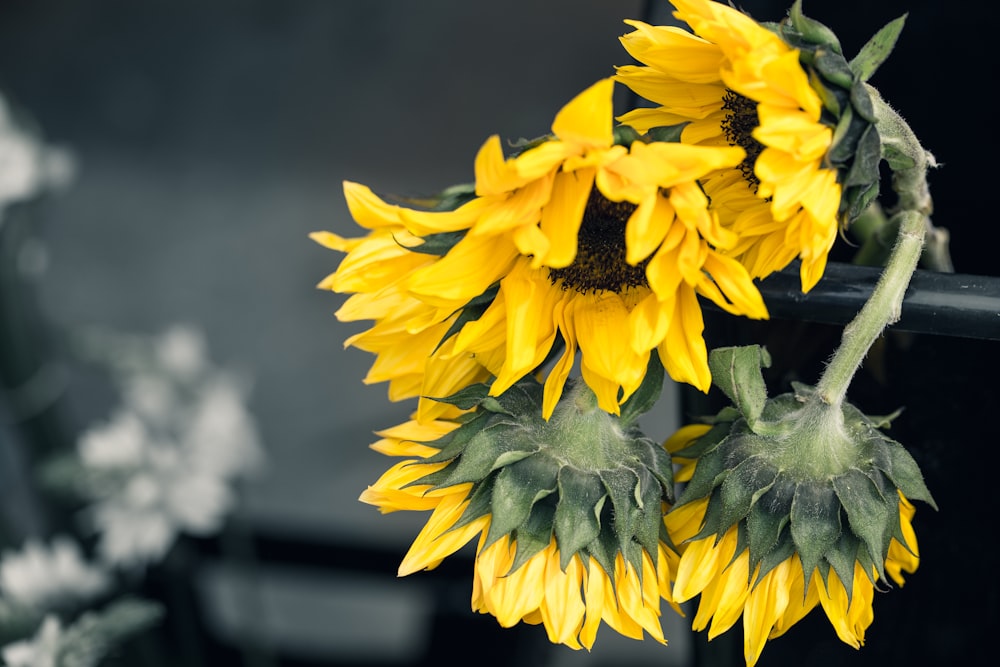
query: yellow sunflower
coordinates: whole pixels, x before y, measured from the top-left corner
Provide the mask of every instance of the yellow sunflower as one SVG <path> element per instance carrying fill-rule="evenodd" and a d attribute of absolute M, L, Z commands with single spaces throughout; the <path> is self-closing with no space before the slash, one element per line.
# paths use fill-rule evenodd
<path fill-rule="evenodd" d="M 817 606 L 821 606 L 841 640 L 858 649 L 873 618 L 873 597 L 878 581 L 904 583 L 903 572 L 914 573 L 919 563 L 911 499 L 920 499 L 936 507 L 914 459 L 901 445 L 881 433 L 889 419 L 868 417 L 849 404 L 830 406 L 810 386 L 795 384 L 795 392 L 768 399 L 760 367 L 768 362 L 767 354 L 755 346 L 712 350 L 713 381 L 735 403 L 701 423 L 681 427 L 664 445 L 680 468 L 674 479 L 685 487 L 665 517 L 666 531 L 681 553 L 672 592 L 679 603 L 700 596 L 693 630 L 708 630 L 709 640 L 728 630 L 743 616 L 745 661 L 751 667 L 756 663 L 767 640 L 780 636 Z"/>
<path fill-rule="evenodd" d="M 840 46 L 828 30 L 812 31 L 816 23 L 801 16 L 796 2 L 792 18 L 773 31 L 732 7 L 710 0 L 673 0 L 675 16 L 689 24 L 693 34 L 675 26 L 654 26 L 638 21 L 625 21 L 636 29 L 620 39 L 628 53 L 643 64 L 618 67 L 616 79 L 659 106 L 633 110 L 618 119 L 642 133 L 657 127 L 684 124 L 681 141 L 697 145 L 742 147 L 746 154 L 741 165 L 704 177 L 703 185 L 725 227 L 735 233 L 739 241 L 724 250 L 745 265 L 753 277 L 764 277 L 800 257 L 802 290 L 809 291 L 821 277 L 841 223 L 853 218 L 877 193 L 877 172 L 873 177 L 868 153 L 875 149 L 874 164 L 878 163 L 878 141 L 868 93 L 840 54 Z M 869 151 L 852 172 L 855 152 Z M 816 43 L 813 32 L 823 37 Z M 837 67 L 826 66 L 835 59 Z"/>
<path fill-rule="evenodd" d="M 580 94 L 557 114 L 550 135 L 525 146 L 507 159 L 496 136 L 487 140 L 475 159 L 475 193 L 449 210 L 422 210 L 389 204 L 359 185 L 347 186 L 356 195 L 352 212 L 361 225 L 393 237 L 404 230 L 398 249 L 388 250 L 388 237 L 379 248 L 392 255 L 399 271 L 382 264 L 376 271 L 392 282 L 392 297 L 386 299 L 381 284 L 340 284 L 339 271 L 325 284 L 335 290 L 363 292 L 368 316 L 392 324 L 379 355 L 392 375 L 390 351 L 401 342 L 392 336 L 403 331 L 431 338 L 443 330 L 434 358 L 465 365 L 471 377 L 473 359 L 494 376 L 490 392 L 496 396 L 558 355 L 546 381 L 544 416 L 550 416 L 580 349 L 581 371 L 605 411 L 616 413 L 642 382 L 653 349 L 673 378 L 706 391 L 710 383 L 699 294 L 734 314 L 763 319 L 768 312 L 746 269 L 722 251 L 738 244 L 738 236 L 721 226 L 697 180 L 706 174 L 740 164 L 745 155 L 742 147 L 700 146 L 641 140 L 632 132 L 615 132 L 612 106 L 613 80 L 606 78 Z M 375 253 L 357 253 L 360 270 L 383 260 Z M 414 310 L 401 324 L 389 310 L 408 307 Z M 395 351 L 418 367 L 417 350 Z M 418 376 L 406 372 L 407 388 L 416 387 Z M 408 251 L 422 256 L 403 259 Z"/>
<path fill-rule="evenodd" d="M 577 649 L 593 647 L 601 621 L 625 636 L 641 640 L 645 634 L 666 644 L 660 622 L 660 599 L 664 599 L 679 612 L 670 595 L 671 579 L 678 555 L 660 539 L 663 524 L 661 506 L 673 496 L 669 457 L 661 447 L 637 433 L 633 424 L 596 409 L 596 399 L 584 383 L 569 389 L 551 421 L 540 420 L 541 384 L 527 379 L 497 399 L 489 398 L 484 384 L 477 387 L 477 409 L 460 420 L 411 421 L 379 433 L 382 439 L 371 446 L 382 454 L 403 457 L 361 495 L 360 500 L 387 512 L 406 510 L 432 512 L 401 562 L 399 576 L 433 568 L 478 536 L 473 575 L 472 609 L 493 615 L 504 628 L 523 622 L 543 625 L 551 641 Z M 455 403 L 469 408 L 469 389 Z"/>
<path fill-rule="evenodd" d="M 445 405 L 425 398 L 450 395 L 462 387 L 486 379 L 490 373 L 470 355 L 453 355 L 454 340 L 443 340 L 457 316 L 420 301 L 406 291 L 404 285 L 406 277 L 415 270 L 432 262 L 434 256 L 411 251 L 406 245 L 420 245 L 422 241 L 408 233 L 400 224 L 366 216 L 371 193 L 362 186 L 348 183 L 343 187 L 349 207 L 360 224 L 369 224 L 372 230 L 367 237 L 350 239 L 328 232 L 318 232 L 311 235 L 314 240 L 328 248 L 347 253 L 336 272 L 319 283 L 319 288 L 354 294 L 337 311 L 336 316 L 342 321 L 375 320 L 371 328 L 347 339 L 345 346 L 354 346 L 377 356 L 365 379 L 366 383 L 389 382 L 389 399 L 396 401 L 419 396 L 418 413 L 421 419 L 433 419 L 443 413 Z"/>
<path fill-rule="evenodd" d="M 817 567 L 807 581 L 799 555 L 795 552 L 762 574 L 762 563 L 750 571 L 750 550 L 743 547 L 739 528 L 734 526 L 720 536 L 712 535 L 684 544 L 673 590 L 675 600 L 680 603 L 701 595 L 692 628 L 697 631 L 708 629 L 709 640 L 724 633 L 743 616 L 744 656 L 748 667 L 757 662 L 767 640 L 780 636 L 817 606 L 821 607 L 841 640 L 856 649 L 863 645 L 866 630 L 874 619 L 873 600 L 878 571 L 854 561 L 850 592 L 846 588 L 838 574 L 829 568 L 825 574 Z M 899 493 L 899 527 L 905 537 L 905 545 L 893 537 L 885 563 L 885 570 L 896 583 L 903 586 L 903 572 L 913 573 L 919 564 L 916 539 L 911 523 L 915 508 Z M 678 507 L 666 516 L 669 535 L 680 543 L 695 537 L 703 523 L 708 500 L 704 499 Z"/>

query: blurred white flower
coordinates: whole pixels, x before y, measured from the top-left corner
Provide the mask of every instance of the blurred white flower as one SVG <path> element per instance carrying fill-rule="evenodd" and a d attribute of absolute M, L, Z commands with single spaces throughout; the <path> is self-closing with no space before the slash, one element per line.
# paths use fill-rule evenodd
<path fill-rule="evenodd" d="M 49 547 L 34 539 L 27 540 L 20 551 L 4 551 L 0 560 L 0 593 L 9 600 L 39 611 L 48 611 L 69 603 L 86 602 L 104 593 L 110 586 L 108 573 L 97 567 L 86 562 L 77 543 L 67 536 L 56 536 Z"/>
<path fill-rule="evenodd" d="M 6 205 L 34 197 L 45 189 L 63 187 L 72 177 L 73 168 L 72 157 L 66 151 L 45 145 L 29 133 L 18 123 L 5 100 L 0 96 L 0 221 Z"/>
<path fill-rule="evenodd" d="M 203 336 L 190 326 L 175 326 L 162 335 L 131 347 L 140 351 L 138 362 L 116 367 L 124 400 L 107 423 L 89 429 L 78 442 L 79 459 L 92 472 L 95 483 L 90 491 L 91 506 L 85 511 L 99 537 L 97 551 L 105 561 L 118 566 L 140 566 L 163 557 L 180 532 L 206 537 L 218 531 L 235 503 L 234 482 L 260 469 L 263 455 L 255 420 L 245 404 L 245 387 L 227 372 L 212 365 L 207 358 Z"/>
<path fill-rule="evenodd" d="M 188 325 L 174 325 L 158 338 L 157 345 L 157 353 L 159 361 L 165 371 L 183 381 L 190 381 L 209 366 L 206 351 L 206 344 L 203 334 L 198 330 Z"/>
<path fill-rule="evenodd" d="M 7 645 L 2 650 L 2 656 L 6 667 L 56 667 L 58 655 L 61 645 L 63 632 L 61 623 L 56 616 L 50 614 L 45 616 L 34 638 L 21 640 Z"/>

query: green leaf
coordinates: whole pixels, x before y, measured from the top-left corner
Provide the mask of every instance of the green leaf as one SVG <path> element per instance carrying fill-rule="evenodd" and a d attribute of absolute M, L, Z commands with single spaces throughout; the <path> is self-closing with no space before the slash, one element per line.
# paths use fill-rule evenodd
<path fill-rule="evenodd" d="M 879 135 L 875 125 L 869 125 L 859 138 L 855 151 L 853 163 L 844 180 L 845 186 L 864 185 L 879 181 L 879 165 L 881 161 L 881 144 Z"/>
<path fill-rule="evenodd" d="M 767 399 L 767 391 L 761 368 L 770 366 L 770 359 L 765 349 L 756 345 L 740 347 L 727 347 L 713 349 L 709 355 L 709 364 L 713 381 L 732 401 L 752 428 L 761 414 Z"/>
<path fill-rule="evenodd" d="M 850 68 L 861 81 L 868 81 L 878 68 L 886 59 L 892 51 L 904 26 L 908 14 L 904 14 L 889 23 L 880 30 L 864 45 L 856 56 L 849 63 Z"/>
<path fill-rule="evenodd" d="M 814 67 L 827 81 L 846 90 L 850 90 L 854 80 L 854 75 L 842 55 L 832 50 L 821 48 L 816 50 L 814 60 Z"/>

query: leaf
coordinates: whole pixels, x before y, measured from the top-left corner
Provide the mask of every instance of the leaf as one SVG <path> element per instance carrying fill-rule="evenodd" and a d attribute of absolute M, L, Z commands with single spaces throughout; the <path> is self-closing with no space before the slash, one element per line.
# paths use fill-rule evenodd
<path fill-rule="evenodd" d="M 713 381 L 732 401 L 752 428 L 762 412 L 767 399 L 767 388 L 760 368 L 770 366 L 770 359 L 765 349 L 756 345 L 740 347 L 727 347 L 713 349 L 709 355 L 709 364 Z"/>
<path fill-rule="evenodd" d="M 867 81 L 891 53 L 904 26 L 908 14 L 904 14 L 889 23 L 876 33 L 861 49 L 855 58 L 850 61 L 849 65 L 851 70 L 863 81 Z"/>

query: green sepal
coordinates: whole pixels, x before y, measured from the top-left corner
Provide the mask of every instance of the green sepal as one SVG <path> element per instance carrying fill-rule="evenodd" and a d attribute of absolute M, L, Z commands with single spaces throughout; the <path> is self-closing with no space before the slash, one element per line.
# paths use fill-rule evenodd
<path fill-rule="evenodd" d="M 892 142 L 883 142 L 881 148 L 882 156 L 893 171 L 901 171 L 913 168 L 916 164 L 915 160 L 896 144 Z"/>
<path fill-rule="evenodd" d="M 885 579 L 884 562 L 892 532 L 891 518 L 893 507 L 898 515 L 898 499 L 894 497 L 887 500 L 871 478 L 858 469 L 851 469 L 833 478 L 833 487 L 847 515 L 851 531 L 862 540 L 875 563 L 880 577 Z"/>
<path fill-rule="evenodd" d="M 726 453 L 723 447 L 718 447 L 702 455 L 698 460 L 691 478 L 686 484 L 684 489 L 677 501 L 678 506 L 710 495 L 717 486 L 722 483 L 730 471 L 726 464 Z"/>
<path fill-rule="evenodd" d="M 475 183 L 461 183 L 446 188 L 436 195 L 428 197 L 409 197 L 394 195 L 383 197 L 388 201 L 405 205 L 410 208 L 418 208 L 433 212 L 453 211 L 475 198 Z"/>
<path fill-rule="evenodd" d="M 615 533 L 609 530 L 602 530 L 598 536 L 587 547 L 587 554 L 593 557 L 609 577 L 611 583 L 615 587 L 615 555 L 619 550 L 619 545 Z M 609 503 L 605 503 L 602 512 L 601 522 L 603 526 L 609 526 L 614 521 L 613 510 Z"/>
<path fill-rule="evenodd" d="M 634 529 L 634 538 L 649 554 L 655 566 L 658 556 L 658 547 L 659 529 L 663 522 L 663 488 L 658 480 L 644 466 L 634 470 L 639 480 L 635 490 L 636 501 L 639 506 L 638 521 Z"/>
<path fill-rule="evenodd" d="M 726 347 L 713 349 L 710 353 L 708 362 L 713 382 L 729 397 L 752 428 L 759 417 L 767 400 L 767 391 L 761 369 L 770 366 L 771 360 L 765 348 L 755 345 L 740 347 Z"/>
<path fill-rule="evenodd" d="M 687 540 L 690 542 L 696 541 L 714 535 L 716 544 L 720 541 L 730 527 L 730 525 L 724 525 L 721 520 L 722 508 L 722 504 L 719 498 L 719 490 L 714 490 L 708 501 L 702 525 L 698 533 Z"/>
<path fill-rule="evenodd" d="M 840 503 L 832 487 L 825 484 L 807 484 L 803 483 L 796 488 L 790 514 L 790 531 L 792 539 L 801 559 L 807 588 L 812 573 L 826 555 L 837 543 L 842 532 L 840 509 Z"/>
<path fill-rule="evenodd" d="M 821 78 L 815 70 L 808 68 L 810 86 L 819 96 L 824 108 L 828 111 L 836 118 L 841 118 L 843 107 L 837 93 L 837 89 L 828 88 L 823 82 Z"/>
<path fill-rule="evenodd" d="M 508 574 L 517 570 L 531 558 L 544 549 L 550 544 L 552 539 L 553 519 L 554 509 L 550 503 L 540 501 L 533 506 L 528 517 L 514 532 L 514 542 L 516 546 L 515 557 Z"/>
<path fill-rule="evenodd" d="M 641 441 L 647 446 L 637 448 L 636 456 L 639 460 L 658 480 L 663 490 L 664 500 L 671 503 L 674 499 L 673 464 L 669 453 L 655 442 L 645 438 Z"/>
<path fill-rule="evenodd" d="M 458 311 L 458 315 L 449 327 L 433 351 L 435 352 L 450 338 L 458 333 L 467 323 L 479 320 L 495 299 L 499 289 L 499 282 L 489 288 L 482 294 L 472 299 L 467 303 Z"/>
<path fill-rule="evenodd" d="M 784 476 L 779 474 L 774 483 L 751 508 L 746 518 L 746 522 L 750 553 L 750 568 L 753 569 L 763 556 L 770 552 L 777 543 L 785 527 L 789 523 L 791 503 L 796 489 L 795 484 L 788 481 Z"/>
<path fill-rule="evenodd" d="M 879 165 L 881 161 L 881 144 L 879 135 L 875 125 L 868 125 L 859 138 L 854 154 L 854 160 L 844 180 L 844 186 L 849 187 L 859 185 L 866 185 L 878 181 L 879 177 Z"/>
<path fill-rule="evenodd" d="M 784 533 L 785 537 L 779 538 L 776 546 L 767 553 L 760 561 L 760 566 L 757 575 L 756 582 L 759 582 L 768 573 L 783 562 L 791 558 L 795 555 L 794 545 L 791 539 L 787 539 L 787 528 Z M 752 566 L 748 575 L 753 576 L 754 569 Z"/>
<path fill-rule="evenodd" d="M 849 63 L 850 68 L 861 81 L 868 81 L 878 68 L 883 63 L 893 50 L 907 18 L 907 13 L 887 24 L 881 29 L 863 46 L 859 52 Z"/>
<path fill-rule="evenodd" d="M 459 529 L 480 518 L 487 515 L 491 512 L 491 500 L 495 475 L 491 475 L 479 483 L 475 484 L 472 491 L 469 495 L 469 501 L 464 511 L 449 530 Z"/>
<path fill-rule="evenodd" d="M 831 50 L 820 48 L 814 52 L 812 65 L 823 77 L 827 81 L 846 90 L 850 90 L 854 80 L 854 76 L 842 55 Z"/>
<path fill-rule="evenodd" d="M 491 503 L 492 517 L 484 548 L 492 544 L 501 537 L 514 531 L 527 519 L 534 504 L 557 490 L 557 476 L 559 464 L 547 456 L 538 455 L 521 460 L 505 467 L 497 474 L 494 484 Z"/>
<path fill-rule="evenodd" d="M 789 12 L 789 18 L 792 26 L 804 40 L 813 44 L 827 46 L 840 55 L 842 50 L 839 40 L 834 32 L 823 24 L 802 14 L 801 0 L 796 0 Z"/>
<path fill-rule="evenodd" d="M 640 136 L 638 132 L 630 126 L 624 125 L 616 125 L 613 130 L 613 143 L 616 145 L 621 145 L 627 147 L 631 146 L 632 143 L 639 140 Z"/>
<path fill-rule="evenodd" d="M 451 460 L 456 458 L 464 451 L 466 444 L 480 432 L 490 418 L 489 414 L 481 413 L 475 413 L 471 419 L 458 428 L 430 443 L 423 443 L 439 448 L 438 452 L 421 460 L 420 463 L 437 463 Z"/>
<path fill-rule="evenodd" d="M 907 499 L 924 501 L 937 511 L 937 505 L 926 486 L 921 472 L 918 465 L 909 452 L 901 444 L 884 437 L 880 445 L 875 451 L 874 465 L 883 472 Z"/>
<path fill-rule="evenodd" d="M 617 539 L 619 550 L 625 553 L 635 534 L 643 513 L 636 503 L 640 496 L 639 491 L 640 482 L 634 471 L 626 468 L 616 468 L 600 471 L 600 477 L 611 500 L 614 518 L 613 523 L 614 533 Z M 659 514 L 660 510 L 657 506 L 654 510 Z"/>
<path fill-rule="evenodd" d="M 891 427 L 892 422 L 901 415 L 905 408 L 901 407 L 891 413 L 884 415 L 864 415 L 865 419 L 875 428 L 880 429 L 885 429 Z"/>
<path fill-rule="evenodd" d="M 664 368 L 655 349 L 651 352 L 647 367 L 646 373 L 639 387 L 621 407 L 620 420 L 623 427 L 628 427 L 636 423 L 641 415 L 649 411 L 657 402 L 661 393 L 664 380 Z"/>
<path fill-rule="evenodd" d="M 444 232 L 429 235 L 421 238 L 424 243 L 414 246 L 404 246 L 410 251 L 415 253 L 442 256 L 446 254 L 460 241 L 465 237 L 467 230 Z"/>
<path fill-rule="evenodd" d="M 656 142 L 677 143 L 681 142 L 681 136 L 685 127 L 690 124 L 690 120 L 678 124 L 667 126 L 662 126 L 651 128 L 647 131 L 647 135 L 651 140 Z"/>
<path fill-rule="evenodd" d="M 859 559 L 859 554 L 866 551 L 863 546 L 861 541 L 852 531 L 842 531 L 841 535 L 834 547 L 827 552 L 826 559 L 844 586 L 849 602 L 852 598 L 855 564 Z"/>
<path fill-rule="evenodd" d="M 520 439 L 505 437 L 506 432 L 513 425 L 506 422 L 497 422 L 485 427 L 470 438 L 455 466 L 446 480 L 445 485 L 449 486 L 461 483 L 479 481 L 492 471 L 504 465 L 524 459 L 539 450 L 539 444 L 531 442 L 526 442 Z"/>
<path fill-rule="evenodd" d="M 599 477 L 578 470 L 568 465 L 559 470 L 557 482 L 560 496 L 554 512 L 553 527 L 560 553 L 561 568 L 565 569 L 574 553 L 581 550 L 598 537 L 601 530 L 600 516 L 607 497 L 606 491 Z"/>
<path fill-rule="evenodd" d="M 723 525 L 732 525 L 744 519 L 756 501 L 773 486 L 779 472 L 762 457 L 752 456 L 742 460 L 721 483 L 719 498 L 722 504 L 721 520 Z"/>
<path fill-rule="evenodd" d="M 446 397 L 435 397 L 427 396 L 426 398 L 439 402 L 447 403 L 456 407 L 462 410 L 469 410 L 479 405 L 489 394 L 489 384 L 477 383 L 464 388 Z"/>
<path fill-rule="evenodd" d="M 690 445 L 674 453 L 673 456 L 682 458 L 699 459 L 712 450 L 719 446 L 731 432 L 733 426 L 732 422 L 720 422 L 710 428 L 707 432 L 697 439 Z M 733 413 L 738 417 L 738 413 L 733 409 Z"/>
<path fill-rule="evenodd" d="M 851 105 L 861 118 L 873 124 L 877 122 L 874 106 L 868 90 L 861 81 L 855 80 L 852 84 L 850 90 L 850 97 Z"/>

